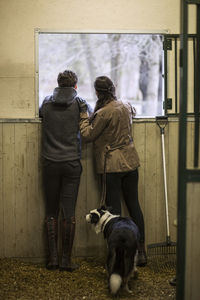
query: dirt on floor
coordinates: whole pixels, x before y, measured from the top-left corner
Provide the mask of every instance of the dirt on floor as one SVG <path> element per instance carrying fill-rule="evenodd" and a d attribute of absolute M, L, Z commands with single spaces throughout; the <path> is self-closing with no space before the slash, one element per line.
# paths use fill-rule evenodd
<path fill-rule="evenodd" d="M 44 264 L 29 263 L 14 259 L 0 259 L 0 300 L 7 300 L 14 299 L 21 300 L 37 299 L 44 300 L 93 300 L 114 299 L 109 293 L 107 283 L 107 274 L 104 266 L 105 264 L 103 259 L 85 258 L 77 258 L 73 261 L 79 264 L 80 268 L 72 273 L 68 272 L 50 271 L 46 269 Z M 162 299 L 166 300 L 171 299 L 175 299 L 176 288 L 168 283 L 175 275 L 175 269 L 155 270 L 149 265 L 142 268 L 138 268 L 138 279 L 130 279 L 130 289 L 132 290 L 132 294 L 127 294 L 129 293 L 121 289 L 115 299 L 127 299 L 143 300 Z"/>

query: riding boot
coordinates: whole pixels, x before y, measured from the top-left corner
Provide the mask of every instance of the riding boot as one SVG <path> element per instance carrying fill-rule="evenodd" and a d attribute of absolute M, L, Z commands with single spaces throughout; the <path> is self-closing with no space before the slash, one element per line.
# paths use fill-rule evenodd
<path fill-rule="evenodd" d="M 46 224 L 48 241 L 49 256 L 49 260 L 46 266 L 46 268 L 50 270 L 54 270 L 58 268 L 59 265 L 58 260 L 57 240 L 58 233 L 57 232 L 57 219 L 53 217 L 47 217 L 45 220 Z"/>
<path fill-rule="evenodd" d="M 139 242 L 138 247 L 138 255 L 137 262 L 137 266 L 142 267 L 144 267 L 147 263 L 147 257 L 145 247 L 144 242 Z"/>
<path fill-rule="evenodd" d="M 73 244 L 75 232 L 75 217 L 72 217 L 71 220 L 65 220 L 67 219 L 62 220 L 62 257 L 60 267 L 60 271 L 67 271 L 72 272 L 78 268 L 78 265 L 72 263 L 71 261 L 71 257 Z"/>

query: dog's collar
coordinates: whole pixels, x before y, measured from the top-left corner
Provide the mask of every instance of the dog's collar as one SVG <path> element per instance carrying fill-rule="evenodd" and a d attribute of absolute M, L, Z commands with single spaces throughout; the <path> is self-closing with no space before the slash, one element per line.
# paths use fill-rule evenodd
<path fill-rule="evenodd" d="M 114 218 L 119 217 L 119 215 L 113 215 L 111 214 L 107 211 L 102 217 L 98 223 L 97 225 L 96 223 L 95 230 L 96 234 L 100 234 L 98 233 L 103 232 L 106 225 L 110 220 Z"/>
<path fill-rule="evenodd" d="M 103 222 L 102 226 L 102 230 L 101 230 L 103 233 L 106 225 L 111 219 L 119 217 L 121 215 L 111 215 Z"/>

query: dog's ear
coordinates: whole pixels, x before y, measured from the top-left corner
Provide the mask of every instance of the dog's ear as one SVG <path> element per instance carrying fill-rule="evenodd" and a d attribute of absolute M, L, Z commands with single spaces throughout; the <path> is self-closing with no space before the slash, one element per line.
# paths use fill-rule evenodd
<path fill-rule="evenodd" d="M 104 210 L 105 211 L 109 211 L 111 214 L 113 210 L 114 209 L 110 206 L 108 206 L 108 207 L 104 205 L 103 206 L 102 205 L 100 209 L 97 210 L 99 211 Z"/>
<path fill-rule="evenodd" d="M 111 213 L 113 212 L 113 208 L 110 206 L 105 209 Z"/>
<path fill-rule="evenodd" d="M 104 205 L 102 206 L 101 206 L 99 210 L 107 210 L 106 206 Z"/>

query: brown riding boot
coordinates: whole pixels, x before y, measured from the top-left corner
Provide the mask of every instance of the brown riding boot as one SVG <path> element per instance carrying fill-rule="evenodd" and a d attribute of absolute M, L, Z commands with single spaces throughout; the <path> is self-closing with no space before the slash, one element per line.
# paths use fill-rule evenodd
<path fill-rule="evenodd" d="M 138 247 L 138 253 L 137 266 L 142 267 L 146 266 L 147 262 L 147 257 L 145 247 L 144 242 L 139 242 Z"/>
<path fill-rule="evenodd" d="M 57 219 L 53 217 L 47 217 L 45 220 L 47 231 L 48 242 L 49 256 L 49 260 L 46 266 L 46 268 L 50 270 L 54 270 L 58 268 L 59 265 L 58 260 L 57 241 L 57 235 L 58 237 L 57 230 Z"/>
<path fill-rule="evenodd" d="M 71 256 L 74 238 L 75 232 L 75 217 L 72 217 L 71 220 L 65 220 L 67 219 L 62 220 L 62 258 L 60 266 L 60 271 L 67 271 L 72 272 L 78 268 L 78 265 L 72 263 L 71 260 Z"/>

